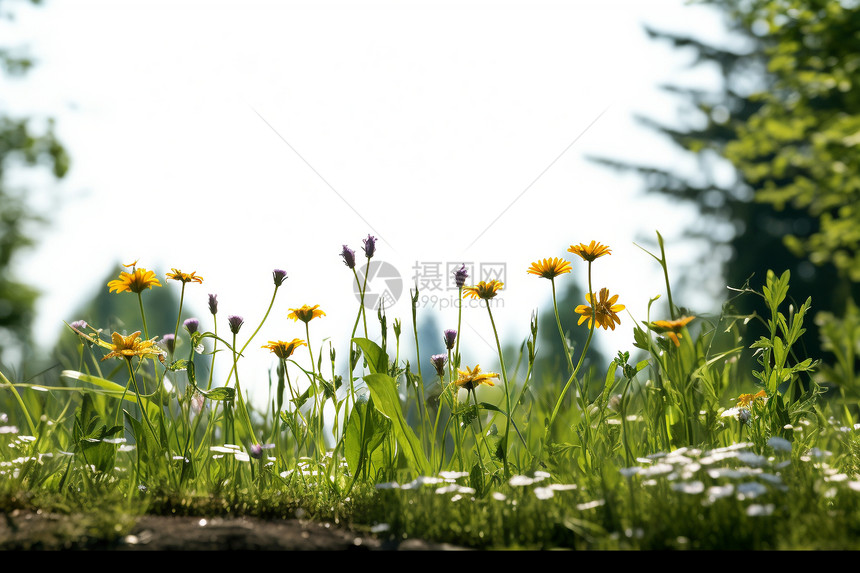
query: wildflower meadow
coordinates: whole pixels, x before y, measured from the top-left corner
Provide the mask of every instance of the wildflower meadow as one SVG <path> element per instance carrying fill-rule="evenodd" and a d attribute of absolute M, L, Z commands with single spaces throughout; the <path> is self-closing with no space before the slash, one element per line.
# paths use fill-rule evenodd
<path fill-rule="evenodd" d="M 327 300 L 295 300 L 290 294 L 292 282 L 320 280 L 309 269 L 272 270 L 272 299 L 263 317 L 222 314 L 216 293 L 206 293 L 206 269 L 151 270 L 133 262 L 105 286 L 111 296 L 135 299 L 140 321 L 119 332 L 81 320 L 68 323 L 64 336 L 76 342 L 77 356 L 33 381 L 0 371 L 0 504 L 10 521 L 19 509 L 81 516 L 89 538 L 121 543 L 135 518 L 146 515 L 200 516 L 246 515 L 278 520 L 298 517 L 349 528 L 380 539 L 419 538 L 477 549 L 855 549 L 860 547 L 860 431 L 857 362 L 860 320 L 853 304 L 843 318 L 830 318 L 821 334 L 835 359 L 829 366 L 804 357 L 803 340 L 814 300 L 793 301 L 790 272 L 773 269 L 754 283 L 734 286 L 719 315 L 703 315 L 672 296 L 673 279 L 659 232 L 659 252 L 640 251 L 665 278 L 665 292 L 648 301 L 646 316 L 633 316 L 601 274 L 606 265 L 624 265 L 609 246 L 589 239 L 515 270 L 544 283 L 553 304 L 541 306 L 519 332 L 498 332 L 491 301 L 507 288 L 499 279 L 476 281 L 463 264 L 452 273 L 458 292 L 458 322 L 444 325 L 431 346 L 417 344 L 421 309 L 417 285 L 410 290 L 412 316 L 389 316 L 384 304 L 366 305 L 367 274 L 360 269 L 380 253 L 376 238 L 368 234 L 358 249 L 342 245 L 343 275 L 324 279 L 352 284 L 361 295 L 342 340 L 324 340 L 314 329 L 327 316 Z M 497 352 L 489 364 L 461 351 L 462 315 L 469 312 L 490 324 Z M 553 317 L 561 350 L 556 369 L 534 377 L 540 314 Z M 619 349 L 608 364 L 590 360 L 592 344 L 607 330 L 633 331 L 633 347 Z M 558 305 L 556 284 L 586 276 L 588 292 L 576 307 Z M 242 361 L 253 353 L 266 353 L 273 362 L 268 381 L 245 378 Z M 168 285 L 180 290 L 178 308 L 154 308 L 147 297 Z M 155 313 L 176 317 L 173 333 L 155 336 L 146 320 Z M 284 325 L 282 340 L 258 339 L 260 327 L 278 313 Z M 560 317 L 573 317 L 587 338 L 574 345 Z M 253 405 L 245 388 L 269 386 L 264 409 Z M 744 333 L 755 324 L 766 333 L 751 344 L 742 343 Z M 417 362 L 406 360 L 400 349 L 408 338 L 415 342 Z M 755 300 L 755 312 L 741 315 L 734 304 L 741 298 Z M 209 314 L 191 317 L 184 307 L 193 297 Z M 520 341 L 514 352 L 503 348 L 502 339 Z"/>

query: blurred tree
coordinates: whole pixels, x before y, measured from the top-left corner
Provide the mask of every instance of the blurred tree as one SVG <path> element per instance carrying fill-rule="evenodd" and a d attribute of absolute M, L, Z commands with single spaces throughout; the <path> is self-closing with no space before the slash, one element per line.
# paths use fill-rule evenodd
<path fill-rule="evenodd" d="M 34 315 L 34 305 L 38 294 L 37 290 L 16 280 L 12 270 L 16 255 L 34 244 L 32 224 L 45 222 L 34 210 L 29 200 L 34 191 L 14 182 L 12 176 L 21 170 L 40 167 L 49 169 L 55 178 L 63 178 L 69 167 L 68 155 L 55 136 L 52 121 L 48 120 L 43 130 L 34 127 L 34 118 L 11 117 L 4 109 L 6 105 L 0 97 L 0 361 L 14 359 L 9 350 L 17 351 L 19 361 L 28 353 L 31 340 L 30 328 Z M 34 63 L 24 51 L 0 45 L 0 83 L 15 81 L 24 76 Z M 0 20 L 14 20 L 14 14 L 3 10 L 5 3 L 0 2 Z"/>
<path fill-rule="evenodd" d="M 860 170 L 860 156 L 856 153 L 860 142 L 860 33 L 860 5 L 834 0 L 703 0 L 721 11 L 733 36 L 732 47 L 713 46 L 689 37 L 646 30 L 653 37 L 694 53 L 693 65 L 718 67 L 723 85 L 715 92 L 664 85 L 685 102 L 686 124 L 679 129 L 638 118 L 696 156 L 699 172 L 688 177 L 673 170 L 595 159 L 614 168 L 632 169 L 644 175 L 648 190 L 697 205 L 701 217 L 686 235 L 709 242 L 705 264 L 719 264 L 728 286 L 739 287 L 755 274 L 749 285 L 760 290 L 767 269 L 791 270 L 791 296 L 796 305 L 812 295 L 814 309 L 842 312 L 848 299 L 860 295 Z M 802 340 L 810 357 L 822 357 L 816 325 L 807 322 L 808 333 Z M 740 297 L 737 310 L 746 313 L 760 307 L 755 297 Z M 728 162 L 734 173 L 734 181 L 716 174 Z M 748 333 L 748 342 L 762 333 L 755 325 Z"/>

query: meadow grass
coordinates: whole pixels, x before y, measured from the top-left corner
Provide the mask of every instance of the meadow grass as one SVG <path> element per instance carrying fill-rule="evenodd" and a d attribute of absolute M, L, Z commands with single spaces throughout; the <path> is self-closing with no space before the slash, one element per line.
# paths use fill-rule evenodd
<path fill-rule="evenodd" d="M 789 273 L 768 272 L 763 286 L 736 289 L 736 295 L 761 298 L 759 312 L 741 316 L 729 299 L 718 317 L 698 317 L 673 302 L 662 236 L 659 255 L 651 254 L 665 275 L 669 316 L 648 317 L 623 317 L 618 296 L 591 281 L 612 251 L 599 243 L 573 245 L 567 250 L 587 265 L 588 294 L 575 309 L 558 309 L 554 284 L 573 269 L 573 262 L 558 258 L 538 259 L 526 272 L 550 283 L 555 319 L 563 353 L 562 370 L 533 378 L 539 326 L 535 315 L 517 355 L 504 354 L 489 302 L 505 287 L 497 280 L 468 285 L 465 266 L 454 274 L 461 295 L 482 301 L 495 336 L 499 360 L 486 370 L 460 354 L 460 324 L 439 334 L 446 350 L 417 348 L 418 365 L 400 359 L 401 321 L 394 319 L 392 342 L 384 309 L 369 317 L 363 302 L 367 284 L 356 272 L 356 252 L 345 245 L 341 254 L 361 295 L 346 359 L 313 338 L 314 320 L 326 315 L 320 304 L 291 307 L 288 317 L 300 323 L 305 338 L 262 342 L 255 339 L 287 278 L 284 270 L 273 270 L 274 291 L 267 311 L 252 333 L 241 316 L 229 316 L 219 329 L 217 296 L 209 295 L 210 322 L 182 315 L 185 290 L 204 278 L 174 269 L 165 277 L 183 283 L 174 333 L 157 340 L 147 333 L 145 294 L 162 285 L 154 272 L 132 265 L 107 287 L 118 296 L 137 296 L 141 331 L 109 334 L 81 321 L 69 325 L 69 335 L 78 339 L 78 359 L 59 374 L 24 383 L 0 374 L 0 508 L 29 508 L 86 515 L 90 534 L 111 540 L 129 528 L 135 515 L 250 515 L 269 518 L 302 517 L 332 521 L 383 537 L 419 537 L 476 548 L 667 549 L 851 549 L 860 547 L 860 424 L 856 423 L 858 314 L 853 304 L 822 331 L 835 363 L 823 366 L 797 354 L 812 301 L 789 305 Z M 242 356 L 266 348 L 277 361 L 265 412 L 251 407 L 242 390 Z M 632 322 L 638 362 L 623 350 L 607 365 L 583 367 L 594 336 Z M 570 348 L 558 314 L 573 311 L 589 335 L 582 348 Z M 767 334 L 749 346 L 741 340 L 750 321 L 760 322 Z M 483 386 L 498 386 L 504 398 L 492 404 L 482 399 Z M 417 347 L 418 288 L 412 294 L 412 329 Z M 368 264 L 376 253 L 376 240 L 370 236 L 362 242 Z M 230 368 L 225 380 L 213 380 L 215 360 Z M 328 404 L 334 405 L 335 419 L 323 417 Z M 196 377 L 204 363 L 210 374 Z"/>

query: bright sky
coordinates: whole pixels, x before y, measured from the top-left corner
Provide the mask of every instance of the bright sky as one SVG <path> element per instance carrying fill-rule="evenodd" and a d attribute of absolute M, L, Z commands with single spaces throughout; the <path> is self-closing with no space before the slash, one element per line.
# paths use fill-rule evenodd
<path fill-rule="evenodd" d="M 72 170 L 60 186 L 61 203 L 51 208 L 52 227 L 18 269 L 21 279 L 44 286 L 36 327 L 42 342 L 52 344 L 75 308 L 106 286 L 97 282 L 115 263 L 134 261 L 162 276 L 173 267 L 205 277 L 203 285 L 190 284 L 185 295 L 208 328 L 207 293 L 218 293 L 222 327 L 228 313 L 245 316 L 244 335 L 252 332 L 270 301 L 274 267 L 289 272 L 268 323 L 249 348 L 257 349 L 268 340 L 304 337 L 303 325 L 286 319 L 288 308 L 318 303 L 328 316 L 310 323 L 315 346 L 330 335 L 343 358 L 356 310 L 351 274 L 338 255 L 344 242 L 357 251 L 368 232 L 379 237 L 377 259 L 395 265 L 404 279 L 404 293 L 388 315 L 412 331 L 408 291 L 415 263 L 505 263 L 504 307 L 493 311 L 504 340 L 524 340 L 533 308 L 551 313 L 549 281 L 525 274 L 530 262 L 547 257 L 572 257 L 567 246 L 596 239 L 614 250 L 595 265 L 595 289 L 605 286 L 641 321 L 649 298 L 665 290 L 659 265 L 631 243 L 650 240 L 658 227 L 668 240 L 670 266 L 689 260 L 699 251 L 675 240 L 695 211 L 641 195 L 641 179 L 617 174 L 586 160 L 591 155 L 696 169 L 660 137 L 633 121 L 634 112 L 665 122 L 677 121 L 677 101 L 659 91 L 660 84 L 681 82 L 715 86 L 715 70 L 689 70 L 690 56 L 648 39 L 642 24 L 717 40 L 725 34 L 721 20 L 709 8 L 683 5 L 681 0 L 539 1 L 214 2 L 210 1 L 53 0 L 38 8 L 22 6 L 5 42 L 28 45 L 39 64 L 25 79 L 10 86 L 0 101 L 13 113 L 55 116 L 58 135 L 72 156 Z M 464 363 L 497 369 L 492 333 L 485 309 L 464 309 Z M 259 349 L 241 367 L 244 388 L 264 390 L 271 355 Z M 620 329 L 596 336 L 606 351 L 632 350 L 632 322 L 625 312 Z M 426 290 L 422 294 L 443 296 L 449 308 L 419 308 L 419 316 L 434 312 L 441 329 L 457 326 L 452 293 Z M 576 258 L 573 273 L 558 279 L 585 282 L 586 264 Z M 706 296 L 681 302 L 689 306 L 714 303 Z M 45 284 L 45 273 L 62 273 L 64 280 Z"/>

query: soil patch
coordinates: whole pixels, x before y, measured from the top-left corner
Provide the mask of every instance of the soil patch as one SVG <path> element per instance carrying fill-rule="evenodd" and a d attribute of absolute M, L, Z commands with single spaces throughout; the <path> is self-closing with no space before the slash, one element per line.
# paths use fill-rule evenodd
<path fill-rule="evenodd" d="M 458 550 L 464 548 L 412 539 L 399 541 L 378 539 L 329 524 L 296 519 L 266 520 L 249 517 L 220 517 L 206 518 L 182 516 L 143 516 L 136 519 L 129 533 L 117 535 L 110 539 L 93 535 L 85 521 L 72 515 L 54 514 L 38 511 L 14 510 L 0 519 L 0 550 L 51 550 L 194 551 L 277 550 L 289 551 Z M 128 529 L 118 526 L 120 531 Z"/>

